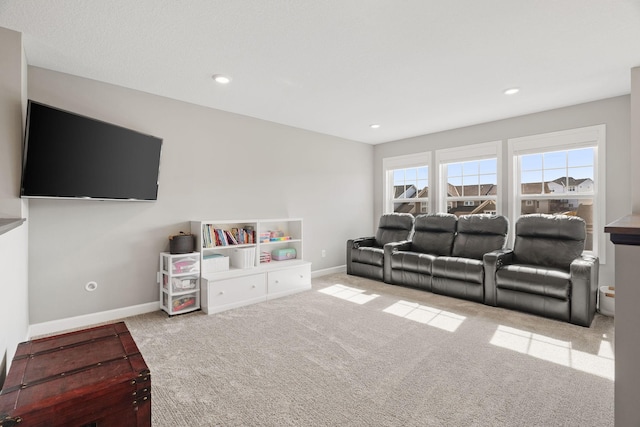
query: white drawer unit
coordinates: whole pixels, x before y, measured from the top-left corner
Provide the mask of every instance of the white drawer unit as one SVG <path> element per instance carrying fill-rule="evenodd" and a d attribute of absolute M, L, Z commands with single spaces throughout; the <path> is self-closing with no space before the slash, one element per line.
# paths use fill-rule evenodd
<path fill-rule="evenodd" d="M 267 272 L 267 299 L 277 298 L 304 290 L 311 289 L 311 278 L 310 263 L 297 266 Z"/>
<path fill-rule="evenodd" d="M 219 280 L 211 280 L 206 277 L 202 277 L 202 308 L 205 313 L 210 314 L 259 302 L 266 301 L 267 290 L 266 287 L 266 274 L 262 273 L 260 274 L 253 274 L 229 279 Z"/>
<path fill-rule="evenodd" d="M 160 254 L 160 270 L 158 278 L 160 286 L 160 307 L 170 315 L 180 314 L 189 312 L 200 309 L 200 291 L 199 286 L 200 268 L 200 256 L 198 253 L 178 254 L 172 254 L 164 252 Z"/>
<path fill-rule="evenodd" d="M 191 221 L 191 232 L 196 238 L 196 247 L 199 254 L 201 270 L 200 276 L 201 304 L 203 312 L 210 314 L 276 298 L 311 289 L 311 263 L 303 260 L 303 224 L 301 218 L 286 218 L 284 219 Z M 288 254 L 285 259 L 279 260 L 282 253 Z M 187 270 L 188 264 L 180 267 Z"/>

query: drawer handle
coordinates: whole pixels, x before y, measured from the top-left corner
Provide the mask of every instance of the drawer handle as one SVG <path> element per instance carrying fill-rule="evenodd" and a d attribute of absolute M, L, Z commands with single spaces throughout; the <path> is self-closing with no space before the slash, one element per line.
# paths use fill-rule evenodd
<path fill-rule="evenodd" d="M 253 285 L 252 288 L 255 289 L 256 287 L 256 285 Z"/>
<path fill-rule="evenodd" d="M 275 283 L 279 283 L 279 280 L 276 280 Z"/>
<path fill-rule="evenodd" d="M 219 295 L 223 295 L 224 293 L 224 291 L 220 291 L 219 294 Z"/>

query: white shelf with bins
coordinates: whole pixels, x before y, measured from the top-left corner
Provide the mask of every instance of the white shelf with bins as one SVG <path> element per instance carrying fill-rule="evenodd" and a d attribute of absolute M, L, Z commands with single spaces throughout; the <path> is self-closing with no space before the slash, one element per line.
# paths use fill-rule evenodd
<path fill-rule="evenodd" d="M 162 309 L 170 315 L 186 313 L 200 309 L 200 302 L 201 298 L 200 287 L 200 254 L 196 252 L 184 254 L 172 254 L 164 252 L 160 254 L 160 304 Z"/>
<path fill-rule="evenodd" d="M 191 221 L 191 233 L 196 237 L 196 248 L 200 253 L 201 273 L 201 306 L 203 311 L 210 314 L 254 303 L 265 301 L 303 291 L 311 288 L 311 263 L 303 260 L 303 219 L 292 219 L 197 221 Z M 236 230 L 248 230 L 256 237 L 249 243 L 215 245 L 210 233 L 215 229 L 226 231 L 233 235 Z M 269 262 L 261 262 L 261 253 L 270 253 L 279 249 L 295 249 L 296 258 L 278 261 L 273 259 Z M 288 240 L 271 240 L 271 235 L 266 239 L 266 232 L 274 232 L 274 237 L 280 235 Z M 236 238 L 239 243 L 243 240 Z"/>

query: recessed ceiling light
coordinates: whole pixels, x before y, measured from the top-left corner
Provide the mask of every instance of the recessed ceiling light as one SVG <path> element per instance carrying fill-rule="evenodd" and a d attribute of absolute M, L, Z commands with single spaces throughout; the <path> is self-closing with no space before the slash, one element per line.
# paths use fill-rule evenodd
<path fill-rule="evenodd" d="M 370 127 L 372 129 L 376 129 L 380 128 L 380 125 L 378 124 L 371 124 Z"/>
<path fill-rule="evenodd" d="M 214 74 L 212 77 L 217 83 L 222 84 L 226 84 L 230 83 L 231 79 L 227 76 L 220 74 Z"/>
<path fill-rule="evenodd" d="M 516 94 L 521 90 L 518 88 L 510 88 L 504 91 L 505 96 L 506 95 L 512 95 Z"/>

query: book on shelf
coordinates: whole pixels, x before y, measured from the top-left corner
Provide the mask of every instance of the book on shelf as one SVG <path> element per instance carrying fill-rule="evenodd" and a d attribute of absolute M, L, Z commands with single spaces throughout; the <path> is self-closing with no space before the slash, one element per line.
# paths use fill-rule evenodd
<path fill-rule="evenodd" d="M 213 224 L 207 224 L 202 227 L 202 232 L 203 248 L 209 248 L 221 246 L 229 246 L 243 244 L 251 244 L 255 243 L 255 232 L 253 227 L 248 226 L 245 228 L 232 228 L 228 230 L 214 227 Z"/>

